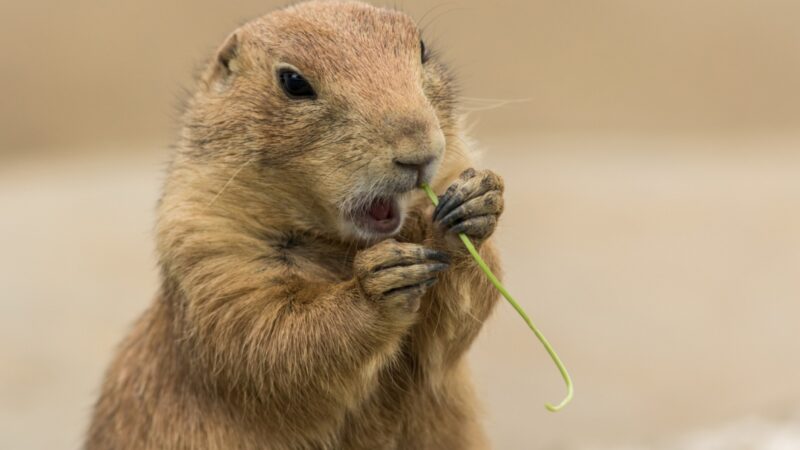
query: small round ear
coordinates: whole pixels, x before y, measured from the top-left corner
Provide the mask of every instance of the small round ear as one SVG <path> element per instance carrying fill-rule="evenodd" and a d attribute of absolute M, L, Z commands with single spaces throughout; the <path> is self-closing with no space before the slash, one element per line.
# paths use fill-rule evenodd
<path fill-rule="evenodd" d="M 239 35 L 235 32 L 226 39 L 224 44 L 220 48 L 217 53 L 217 61 L 220 70 L 224 71 L 224 75 L 228 76 L 235 72 L 238 67 L 236 59 L 238 55 L 239 47 Z"/>
<path fill-rule="evenodd" d="M 237 30 L 228 36 L 223 44 L 217 51 L 214 60 L 204 78 L 207 86 L 220 85 L 225 85 L 240 69 L 239 58 L 241 42 L 240 31 Z"/>

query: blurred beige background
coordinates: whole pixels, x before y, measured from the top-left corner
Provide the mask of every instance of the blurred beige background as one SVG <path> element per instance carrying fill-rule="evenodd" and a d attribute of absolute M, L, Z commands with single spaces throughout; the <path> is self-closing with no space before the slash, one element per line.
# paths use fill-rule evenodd
<path fill-rule="evenodd" d="M 471 354 L 478 390 L 485 403 L 487 428 L 497 449 L 800 449 L 800 28 L 800 3 L 789 0 L 606 1 L 436 2 L 397 0 L 394 5 L 410 13 L 424 27 L 426 39 L 458 71 L 477 140 L 485 151 L 483 164 L 506 176 L 508 209 L 498 236 L 507 269 L 506 282 L 560 352 L 576 382 L 576 401 L 557 416 L 547 413 L 541 404 L 562 398 L 563 386 L 549 359 L 512 310 L 502 303 Z M 0 119 L 0 449 L 77 449 L 105 364 L 130 323 L 149 302 L 157 283 L 151 232 L 154 205 L 177 127 L 176 106 L 194 71 L 234 26 L 283 3 L 266 1 L 31 1 L 7 0 L 0 4 L 0 40 L 3 44 Z"/>

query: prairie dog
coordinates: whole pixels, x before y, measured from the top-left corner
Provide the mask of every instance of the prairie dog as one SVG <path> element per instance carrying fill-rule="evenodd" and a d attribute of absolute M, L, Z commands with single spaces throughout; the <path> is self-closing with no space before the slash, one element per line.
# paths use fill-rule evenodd
<path fill-rule="evenodd" d="M 207 65 L 183 117 L 183 128 L 158 207 L 156 236 L 162 284 L 157 297 L 125 339 L 107 373 L 87 436 L 86 449 L 473 449 L 487 446 L 478 415 L 464 356 L 496 302 L 498 296 L 455 236 L 460 231 L 470 236 L 494 271 L 500 271 L 490 237 L 503 210 L 503 180 L 491 171 L 474 169 L 463 135 L 453 80 L 447 68 L 426 50 L 414 21 L 403 13 L 348 1 L 312 1 L 281 9 L 247 23 L 230 34 Z M 434 210 L 417 186 L 428 181 L 441 196 L 441 205 Z"/>

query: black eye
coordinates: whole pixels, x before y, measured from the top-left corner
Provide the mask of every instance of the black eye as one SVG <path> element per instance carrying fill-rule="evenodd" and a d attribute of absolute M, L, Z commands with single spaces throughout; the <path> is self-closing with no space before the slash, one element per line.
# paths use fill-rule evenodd
<path fill-rule="evenodd" d="M 424 41 L 420 40 L 421 61 L 423 64 L 427 62 L 429 58 L 429 54 L 427 49 L 424 43 Z"/>
<path fill-rule="evenodd" d="M 299 99 L 302 98 L 315 98 L 316 94 L 309 82 L 300 74 L 290 69 L 285 69 L 280 71 L 278 75 L 281 86 L 285 93 L 291 98 Z"/>

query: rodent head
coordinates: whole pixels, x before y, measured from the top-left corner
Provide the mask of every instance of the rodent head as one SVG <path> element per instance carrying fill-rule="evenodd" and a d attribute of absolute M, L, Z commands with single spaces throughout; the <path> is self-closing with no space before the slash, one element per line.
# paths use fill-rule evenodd
<path fill-rule="evenodd" d="M 269 179 L 288 195 L 298 200 L 290 206 L 302 209 L 302 218 L 313 228 L 336 229 L 343 239 L 376 240 L 398 233 L 407 207 L 408 193 L 434 176 L 443 158 L 447 137 L 455 135 L 454 98 L 451 79 L 443 66 L 428 55 L 415 22 L 405 14 L 356 2 L 314 1 L 282 9 L 245 24 L 228 37 L 201 78 L 201 87 L 187 110 L 183 146 L 193 162 L 227 168 L 248 163 L 248 174 L 231 180 L 238 190 L 263 189 L 264 184 L 252 182 L 257 178 Z"/>

